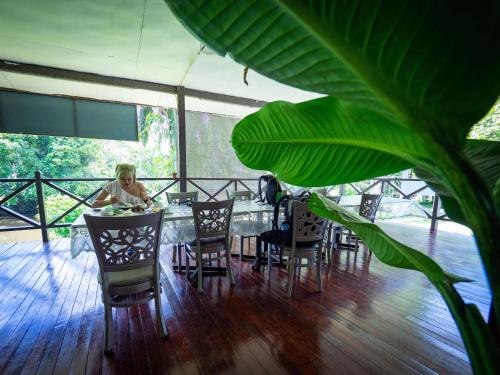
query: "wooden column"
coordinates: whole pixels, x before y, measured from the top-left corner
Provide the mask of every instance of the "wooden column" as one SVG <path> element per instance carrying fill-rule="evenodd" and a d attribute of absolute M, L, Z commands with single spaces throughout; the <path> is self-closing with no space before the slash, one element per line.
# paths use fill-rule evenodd
<path fill-rule="evenodd" d="M 440 200 L 438 194 L 435 193 L 434 198 L 432 213 L 430 230 L 435 232 L 438 228 L 438 221 L 436 218 L 438 217 L 440 210 Z"/>
<path fill-rule="evenodd" d="M 186 132 L 185 109 L 185 94 L 183 86 L 177 86 L 177 103 L 178 125 L 178 132 L 177 145 L 179 174 L 180 184 L 180 191 L 183 192 L 187 191 L 187 161 L 186 138 Z"/>
<path fill-rule="evenodd" d="M 42 237 L 43 242 L 48 242 L 49 240 L 47 226 L 46 218 L 45 201 L 43 188 L 42 181 L 42 175 L 40 171 L 35 171 L 35 183 L 37 196 L 38 208 Z"/>

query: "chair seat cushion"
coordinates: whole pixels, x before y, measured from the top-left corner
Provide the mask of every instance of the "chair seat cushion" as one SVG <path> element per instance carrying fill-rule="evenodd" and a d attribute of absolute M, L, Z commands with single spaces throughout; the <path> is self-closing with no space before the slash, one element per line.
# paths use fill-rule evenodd
<path fill-rule="evenodd" d="M 153 269 L 151 265 L 147 267 L 142 267 L 137 269 L 124 271 L 110 272 L 107 273 L 109 278 L 110 286 L 124 286 L 131 285 L 153 280 Z M 102 281 L 100 271 L 97 276 L 99 284 L 102 284 Z"/>
<path fill-rule="evenodd" d="M 301 247 L 303 248 L 296 247 L 296 256 L 300 258 L 310 258 L 315 257 L 318 249 L 317 246 L 313 246 L 315 247 Z M 285 246 L 284 245 L 283 250 L 284 255 L 288 256 L 291 255 L 292 249 L 293 248 L 289 246 Z"/>
<path fill-rule="evenodd" d="M 214 238 L 205 238 L 200 240 L 201 247 L 201 251 L 205 253 L 209 253 L 224 250 L 225 246 L 225 237 L 216 237 Z M 186 243 L 186 250 L 188 251 L 197 252 L 197 241 L 193 240 Z"/>

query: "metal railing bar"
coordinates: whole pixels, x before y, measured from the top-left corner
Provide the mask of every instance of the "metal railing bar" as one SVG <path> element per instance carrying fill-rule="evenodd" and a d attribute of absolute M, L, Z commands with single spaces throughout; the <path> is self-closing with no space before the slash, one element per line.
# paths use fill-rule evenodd
<path fill-rule="evenodd" d="M 47 225 L 47 228 L 50 229 L 58 228 L 69 227 L 73 224 L 71 223 L 62 223 L 52 224 L 52 223 Z"/>
<path fill-rule="evenodd" d="M 13 216 L 27 223 L 32 225 L 36 228 L 40 228 L 40 224 L 37 222 L 21 214 L 2 205 L 0 205 L 0 210 L 6 212 L 12 216 Z"/>
<path fill-rule="evenodd" d="M 247 190 L 251 191 L 254 196 L 258 193 L 255 192 L 245 184 L 242 180 L 238 179 L 237 181 L 243 185 Z"/>
<path fill-rule="evenodd" d="M 394 184 L 390 181 L 387 181 L 385 182 L 396 190 L 402 195 L 404 199 L 408 199 L 409 195 L 406 195 L 398 186 Z"/>
<path fill-rule="evenodd" d="M 167 186 L 151 196 L 149 197 L 153 199 L 154 199 L 176 184 L 177 184 L 178 180 L 176 178 L 176 180 L 167 185 Z"/>
<path fill-rule="evenodd" d="M 408 197 L 410 197 L 415 194 L 417 194 L 417 193 L 426 189 L 430 187 L 428 185 L 424 185 L 424 186 L 408 194 Z"/>
<path fill-rule="evenodd" d="M 2 205 L 9 200 L 18 194 L 22 191 L 26 189 L 35 183 L 35 181 L 31 181 L 23 185 L 17 189 L 13 192 L 6 196 L 0 200 L 0 205 Z"/>
<path fill-rule="evenodd" d="M 217 201 L 217 199 L 215 197 L 219 194 L 230 185 L 235 181 L 233 180 L 231 180 L 228 182 L 221 188 L 208 199 L 209 202 L 211 198 Z"/>
<path fill-rule="evenodd" d="M 91 182 L 96 181 L 94 182 L 103 181 L 110 181 L 115 180 L 112 178 L 42 178 L 41 181 L 45 183 L 50 182 Z"/>
<path fill-rule="evenodd" d="M 362 193 L 364 193 L 368 191 L 374 187 L 382 182 L 382 180 L 378 180 L 366 188 L 361 190 Z"/>
<path fill-rule="evenodd" d="M 90 195 L 86 197 L 80 202 L 76 204 L 70 208 L 62 214 L 50 222 L 47 226 L 49 227 L 53 225 L 70 213 L 75 210 L 75 209 L 81 205 L 86 203 L 86 201 L 102 190 L 102 188 L 98 188 Z M 90 207 L 90 205 L 87 206 Z"/>
<path fill-rule="evenodd" d="M 209 193 L 198 185 L 191 180 L 189 179 L 185 180 L 190 183 L 204 193 L 210 197 L 212 197 L 210 193 Z"/>
<path fill-rule="evenodd" d="M 31 178 L 18 178 L 12 179 L 4 178 L 0 178 L 0 183 L 4 183 L 21 182 L 35 182 L 35 179 Z"/>
<path fill-rule="evenodd" d="M 41 229 L 39 227 L 31 226 L 17 226 L 15 227 L 6 227 L 4 228 L 0 227 L 0 232 L 16 231 L 29 230 L 37 230 Z"/>
<path fill-rule="evenodd" d="M 209 178 L 197 177 L 190 177 L 186 178 L 189 180 L 204 181 L 224 181 L 228 180 L 235 181 L 233 180 L 246 181 L 257 181 L 258 179 L 258 177 L 254 178 L 240 178 L 234 177 L 220 178 L 222 177 L 213 178 L 207 177 Z"/>
<path fill-rule="evenodd" d="M 350 186 L 354 188 L 357 192 L 358 194 L 362 193 L 362 191 L 356 187 L 353 183 L 349 183 Z"/>
<path fill-rule="evenodd" d="M 81 198 L 59 186 L 47 181 L 45 184 L 62 193 L 79 202 L 82 204 L 86 205 L 88 207 L 92 206 L 89 204 Z"/>

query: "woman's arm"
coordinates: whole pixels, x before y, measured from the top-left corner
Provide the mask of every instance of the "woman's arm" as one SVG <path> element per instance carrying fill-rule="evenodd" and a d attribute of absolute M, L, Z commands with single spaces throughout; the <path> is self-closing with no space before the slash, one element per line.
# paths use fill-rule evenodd
<path fill-rule="evenodd" d="M 139 182 L 137 182 L 137 185 L 139 189 L 140 194 L 140 198 L 146 203 L 148 207 L 153 204 L 147 193 L 143 184 Z"/>
<path fill-rule="evenodd" d="M 106 200 L 106 198 L 109 194 L 107 191 L 103 190 L 101 192 L 93 203 L 91 207 L 94 208 L 104 207 L 105 206 L 119 202 L 117 197 L 111 197 L 110 199 Z"/>

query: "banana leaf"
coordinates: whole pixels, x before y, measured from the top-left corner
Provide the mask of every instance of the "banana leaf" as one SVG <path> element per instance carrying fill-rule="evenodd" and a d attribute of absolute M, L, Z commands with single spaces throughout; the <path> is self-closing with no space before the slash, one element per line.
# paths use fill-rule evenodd
<path fill-rule="evenodd" d="M 364 106 L 387 116 L 394 116 L 406 126 L 418 128 L 435 137 L 448 137 L 450 143 L 461 147 L 471 126 L 489 110 L 498 96 L 498 86 L 491 82 L 500 82 L 500 65 L 491 50 L 498 41 L 498 15 L 500 11 L 500 2 L 491 0 L 473 3 L 448 0 L 436 2 L 432 0 L 336 1 L 266 0 L 232 1 L 206 0 L 167 0 L 168 5 L 181 22 L 211 49 L 221 55 L 230 54 L 236 61 L 280 82 L 303 89 L 333 96 L 345 101 Z"/>
<path fill-rule="evenodd" d="M 393 239 L 375 224 L 354 213 L 343 208 L 327 198 L 313 193 L 309 202 L 309 209 L 317 215 L 334 221 L 345 226 L 357 234 L 379 260 L 388 265 L 422 272 L 437 289 L 447 304 L 458 326 L 471 360 L 474 371 L 478 374 L 498 374 L 500 370 L 500 362 L 490 360 L 500 355 L 500 348 L 476 306 L 471 304 L 465 304 L 453 285 L 454 283 L 472 281 L 444 271 L 432 258 Z"/>
<path fill-rule="evenodd" d="M 382 115 L 370 109 L 331 97 L 326 97 L 297 104 L 282 102 L 269 103 L 264 108 L 240 121 L 233 130 L 232 145 L 240 161 L 250 168 L 273 171 L 280 180 L 302 186 L 324 186 L 367 179 L 396 172 L 417 165 L 431 165 L 423 143 L 406 128 Z"/>

